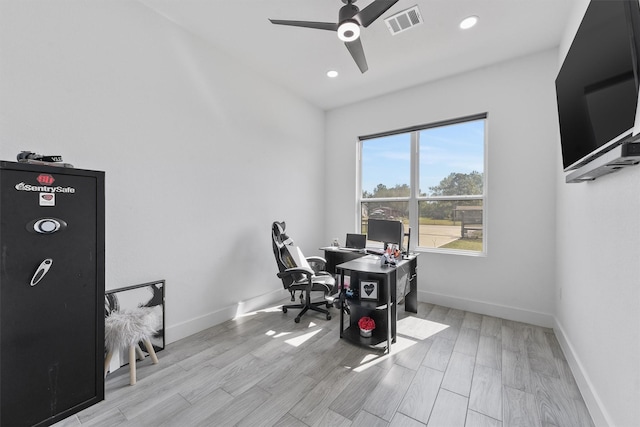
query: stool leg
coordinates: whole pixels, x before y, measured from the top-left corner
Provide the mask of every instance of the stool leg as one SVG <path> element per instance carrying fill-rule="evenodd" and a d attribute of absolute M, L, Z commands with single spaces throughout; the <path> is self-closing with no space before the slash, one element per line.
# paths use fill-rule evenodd
<path fill-rule="evenodd" d="M 130 376 L 130 385 L 135 385 L 136 383 L 136 353 L 135 349 L 136 345 L 134 345 L 129 347 L 129 354 Z"/>
<path fill-rule="evenodd" d="M 159 364 L 158 359 L 156 354 L 151 343 L 148 339 L 145 339 L 144 342 L 146 348 L 149 354 L 153 364 Z"/>
<path fill-rule="evenodd" d="M 113 352 L 114 351 L 109 351 L 107 354 L 105 361 L 104 368 L 104 374 L 105 378 L 106 378 L 111 360 L 112 360 Z"/>
<path fill-rule="evenodd" d="M 136 344 L 135 347 L 136 352 L 137 356 L 137 360 L 144 360 L 145 356 L 143 352 L 138 344 Z"/>

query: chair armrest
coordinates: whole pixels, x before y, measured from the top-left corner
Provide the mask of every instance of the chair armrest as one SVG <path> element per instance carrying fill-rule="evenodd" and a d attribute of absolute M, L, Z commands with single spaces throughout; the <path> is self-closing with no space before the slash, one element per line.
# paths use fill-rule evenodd
<path fill-rule="evenodd" d="M 325 271 L 320 271 L 315 273 L 316 276 L 334 276 L 330 273 Z"/>
<path fill-rule="evenodd" d="M 323 258 L 319 256 L 309 256 L 311 257 L 306 257 L 306 259 L 311 268 L 314 270 L 315 274 L 317 274 L 324 270 L 326 265 L 326 260 Z"/>
<path fill-rule="evenodd" d="M 291 275 L 296 274 L 301 274 L 306 275 L 311 278 L 314 274 L 313 270 L 301 267 L 295 267 L 293 268 L 289 268 L 282 272 L 277 274 L 278 277 L 281 278 Z"/>

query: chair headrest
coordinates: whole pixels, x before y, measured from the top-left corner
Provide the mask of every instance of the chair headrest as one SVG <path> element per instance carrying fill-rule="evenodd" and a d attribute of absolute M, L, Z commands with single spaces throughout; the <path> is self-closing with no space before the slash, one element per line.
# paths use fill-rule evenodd
<path fill-rule="evenodd" d="M 279 222 L 275 221 L 272 225 L 272 235 L 275 242 L 279 245 L 293 245 L 294 241 L 285 233 L 286 225 L 284 221 Z"/>
<path fill-rule="evenodd" d="M 278 235 L 282 234 L 286 228 L 286 224 L 283 220 L 282 222 L 275 221 L 272 225 L 273 231 Z"/>

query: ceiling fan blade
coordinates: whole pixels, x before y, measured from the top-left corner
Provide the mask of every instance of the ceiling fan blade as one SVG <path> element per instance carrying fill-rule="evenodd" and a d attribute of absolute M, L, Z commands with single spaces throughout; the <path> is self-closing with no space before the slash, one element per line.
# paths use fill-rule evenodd
<path fill-rule="evenodd" d="M 368 70 L 368 66 L 360 38 L 350 42 L 345 42 L 345 45 L 362 73 L 364 73 Z"/>
<path fill-rule="evenodd" d="M 335 23 L 305 21 L 278 20 L 269 19 L 270 22 L 274 24 L 310 28 L 334 31 L 337 31 L 339 24 Z"/>
<path fill-rule="evenodd" d="M 367 27 L 372 23 L 396 3 L 399 0 L 376 0 L 358 12 L 354 17 L 354 19 L 358 20 L 362 26 Z"/>

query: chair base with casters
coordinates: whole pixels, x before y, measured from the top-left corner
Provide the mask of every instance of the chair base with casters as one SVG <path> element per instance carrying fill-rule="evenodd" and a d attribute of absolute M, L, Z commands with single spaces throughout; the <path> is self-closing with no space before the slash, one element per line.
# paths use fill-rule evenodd
<path fill-rule="evenodd" d="M 301 290 L 300 299 L 300 304 L 291 304 L 283 305 L 282 308 L 283 313 L 287 313 L 289 309 L 296 309 L 300 308 L 302 309 L 294 319 L 295 323 L 299 323 L 303 315 L 309 310 L 319 312 L 325 314 L 327 320 L 331 320 L 331 315 L 328 309 L 332 307 L 333 303 L 328 301 L 311 302 L 310 290 Z M 291 295 L 291 301 L 295 301 L 295 290 L 290 289 Z M 325 289 L 315 289 L 322 292 Z M 326 305 L 326 309 L 321 307 Z M 278 274 L 279 278 L 280 274 Z"/>

